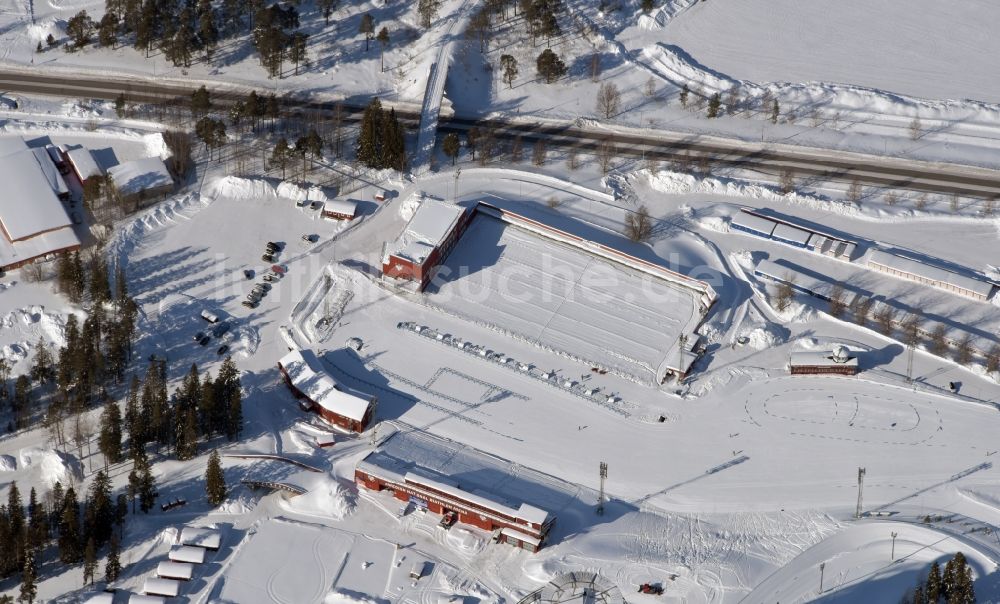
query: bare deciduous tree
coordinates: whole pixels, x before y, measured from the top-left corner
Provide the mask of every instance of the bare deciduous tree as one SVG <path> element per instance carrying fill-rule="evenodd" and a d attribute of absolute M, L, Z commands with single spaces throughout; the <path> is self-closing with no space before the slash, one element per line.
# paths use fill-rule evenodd
<path fill-rule="evenodd" d="M 578 151 L 575 147 L 571 147 L 567 153 L 567 157 L 566 164 L 568 168 L 572 171 L 578 170 L 580 164 Z"/>
<path fill-rule="evenodd" d="M 781 173 L 779 184 L 781 192 L 786 195 L 794 192 L 796 188 L 795 183 L 795 174 L 793 168 L 784 168 Z"/>
<path fill-rule="evenodd" d="M 845 295 L 843 287 L 837 282 L 832 288 L 829 294 L 829 302 L 828 311 L 830 315 L 838 319 L 842 317 L 846 310 Z"/>
<path fill-rule="evenodd" d="M 883 196 L 883 200 L 886 205 L 890 206 L 894 206 L 899 200 L 899 195 L 892 191 L 887 191 Z"/>
<path fill-rule="evenodd" d="M 853 301 L 851 310 L 854 322 L 858 325 L 865 326 L 867 323 L 869 315 L 874 302 L 871 298 L 858 296 Z"/>
<path fill-rule="evenodd" d="M 775 308 L 782 312 L 788 309 L 791 304 L 794 294 L 794 277 L 790 275 L 785 275 L 783 281 L 779 283 L 776 289 L 775 300 Z"/>
<path fill-rule="evenodd" d="M 903 343 L 908 346 L 915 347 L 920 341 L 920 337 L 921 319 L 919 315 L 914 314 L 910 314 L 902 321 L 901 328 L 901 338 Z"/>
<path fill-rule="evenodd" d="M 947 328 L 942 324 L 938 324 L 931 333 L 929 345 L 929 349 L 931 353 L 942 357 L 948 350 Z"/>
<path fill-rule="evenodd" d="M 536 166 L 543 166 L 546 160 L 547 152 L 546 144 L 544 139 L 539 138 L 534 145 L 532 156 L 532 163 Z"/>
<path fill-rule="evenodd" d="M 927 207 L 929 200 L 927 193 L 922 193 L 918 195 L 915 201 L 915 205 L 916 209 L 921 210 L 925 209 Z"/>
<path fill-rule="evenodd" d="M 965 335 L 957 345 L 954 355 L 955 361 L 961 365 L 968 366 L 972 361 L 974 354 L 974 349 L 971 335 Z"/>
<path fill-rule="evenodd" d="M 652 236 L 653 222 L 646 206 L 642 205 L 634 212 L 630 212 L 626 214 L 624 229 L 624 233 L 631 241 L 638 242 L 644 242 L 649 240 Z"/>
<path fill-rule="evenodd" d="M 649 97 L 653 97 L 656 92 L 656 83 L 655 79 L 651 76 L 647 80 L 644 86 L 644 92 L 645 96 Z"/>
<path fill-rule="evenodd" d="M 617 153 L 616 145 L 609 141 L 602 141 L 598 148 L 597 155 L 598 162 L 601 168 L 602 173 L 606 174 L 610 171 L 612 163 Z"/>
<path fill-rule="evenodd" d="M 858 205 L 863 197 L 863 189 L 861 184 L 856 178 L 851 184 L 847 190 L 846 195 L 847 200 Z"/>
<path fill-rule="evenodd" d="M 621 104 L 621 94 L 616 84 L 609 82 L 605 82 L 600 85 L 597 96 L 597 109 L 603 115 L 606 120 L 619 112 Z"/>
<path fill-rule="evenodd" d="M 597 82 L 601 74 L 601 59 L 600 54 L 595 52 L 591 55 L 589 71 L 592 82 Z"/>
<path fill-rule="evenodd" d="M 891 306 L 883 305 L 876 314 L 875 319 L 878 326 L 879 330 L 883 335 L 890 336 L 893 334 L 896 311 Z"/>
<path fill-rule="evenodd" d="M 908 128 L 911 140 L 917 140 L 921 137 L 923 128 L 922 123 L 919 117 L 915 117 L 910 123 Z"/>
<path fill-rule="evenodd" d="M 1000 346 L 994 345 L 988 353 L 987 352 L 985 366 L 987 373 L 995 373 L 1000 371 Z"/>

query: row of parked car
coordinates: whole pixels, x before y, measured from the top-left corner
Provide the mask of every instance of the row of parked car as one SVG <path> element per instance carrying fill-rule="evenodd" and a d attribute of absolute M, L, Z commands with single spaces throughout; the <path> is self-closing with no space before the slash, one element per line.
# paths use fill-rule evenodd
<path fill-rule="evenodd" d="M 256 308 L 259 304 L 262 298 L 265 297 L 272 287 L 272 283 L 276 282 L 283 275 L 278 266 L 273 266 L 270 272 L 266 273 L 261 277 L 262 281 L 256 284 L 248 294 L 242 305 L 248 308 Z M 261 258 L 264 262 L 274 262 L 275 256 L 281 252 L 283 246 L 275 242 L 266 242 L 265 251 Z M 246 270 L 245 275 L 248 279 L 252 279 L 255 274 L 252 270 Z"/>

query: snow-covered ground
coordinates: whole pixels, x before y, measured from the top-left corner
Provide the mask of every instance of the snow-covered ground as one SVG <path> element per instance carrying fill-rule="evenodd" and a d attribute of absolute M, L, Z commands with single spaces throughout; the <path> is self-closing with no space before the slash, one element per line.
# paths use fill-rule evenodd
<path fill-rule="evenodd" d="M 307 203 L 333 193 L 265 179 L 224 177 L 221 166 L 208 167 L 200 183 L 118 224 L 106 250 L 111 264 L 124 267 L 141 312 L 136 358 L 165 357 L 173 381 L 197 362 L 203 373 L 232 353 L 242 373 L 246 423 L 242 441 L 222 448 L 230 495 L 220 508 L 210 509 L 203 499 L 204 454 L 187 463 L 157 456 L 154 468 L 162 501 L 183 496 L 190 503 L 178 510 L 129 517 L 119 589 L 137 591 L 186 525 L 217 526 L 224 543 L 182 591 L 188 602 L 510 602 L 566 571 L 596 571 L 638 602 L 896 601 L 930 563 L 962 550 L 971 560 L 981 601 L 996 601 L 1000 499 L 996 453 L 998 377 L 918 349 L 910 356 L 897 340 L 827 315 L 823 303 L 799 295 L 783 313 L 772 308 L 773 290 L 751 276 L 756 261 L 778 258 L 996 339 L 1000 308 L 731 231 L 727 221 L 743 206 L 768 211 L 855 239 L 861 248 L 904 248 L 933 261 L 998 278 L 998 222 L 972 212 L 949 212 L 940 198 L 925 208 L 843 204 L 841 192 L 823 189 L 786 196 L 737 172 L 701 178 L 624 161 L 605 177 L 588 158 L 573 172 L 554 153 L 546 166 L 534 169 L 461 167 L 379 184 L 395 191 L 384 204 L 365 203 L 352 223 L 325 220 Z M 521 80 L 505 89 L 484 69 L 502 50 L 457 49 L 444 89 L 455 110 L 555 118 L 595 114 L 587 52 L 599 50 L 603 75 L 626 91 L 623 122 L 739 136 L 1000 165 L 993 143 L 996 108 L 980 103 L 920 101 L 892 93 L 937 97 L 990 95 L 992 83 L 974 68 L 961 77 L 912 77 L 887 58 L 837 78 L 841 63 L 872 46 L 827 43 L 805 57 L 791 35 L 774 47 L 764 45 L 769 19 L 784 9 L 786 31 L 795 31 L 820 9 L 781 3 L 673 0 L 644 17 L 632 7 L 596 14 L 571 1 L 572 22 L 589 33 L 562 36 L 552 46 L 571 61 L 569 80 L 548 86 L 533 78 L 534 48 L 505 33 L 522 66 Z M 401 295 L 378 280 L 382 244 L 395 238 L 421 198 L 448 199 L 467 206 L 482 201 L 713 284 L 720 298 L 699 330 L 707 348 L 686 382 L 659 385 L 630 375 L 657 365 L 695 315 L 693 300 L 661 285 L 649 292 L 618 267 L 603 275 L 596 259 L 480 217 L 446 260 L 447 280 L 424 295 Z M 548 546 L 535 555 L 490 542 L 490 535 L 470 527 L 439 528 L 434 514 L 400 514 L 398 500 L 353 486 L 354 465 L 393 432 L 449 439 L 455 445 L 439 448 L 443 468 L 467 473 L 471 446 L 498 461 L 470 483 L 544 506 L 558 518 Z M 388 72 L 377 73 L 358 36 L 310 71 L 278 82 L 278 89 L 346 94 L 381 93 L 419 102 L 450 21 L 442 19 L 429 31 L 387 50 Z M 29 100 L 3 124 L 6 132 L 94 145 L 102 139 L 118 161 L 164 152 L 155 124 L 117 123 L 105 103 L 54 104 Z M 342 434 L 300 410 L 274 364 L 292 345 L 313 347 L 337 381 L 378 397 L 377 428 L 360 435 Z M 44 283 L 30 283 L 19 270 L 0 278 L 0 352 L 25 374 L 35 341 L 59 347 L 67 315 L 80 312 Z M 101 456 L 84 448 L 56 452 L 39 428 L 0 436 L 0 499 L 11 480 L 45 489 L 54 479 L 86 482 Z M 710 122 L 672 100 L 683 81 L 723 90 L 734 83 L 726 77 L 745 78 L 744 90 L 778 95 L 796 123 L 730 116 Z M 97 17 L 103 6 L 89 1 L 2 4 L 6 61 L 25 64 L 36 39 L 84 6 Z M 788 376 L 787 361 L 795 350 L 826 350 L 842 342 L 858 355 L 862 372 L 856 377 Z M 67 54 L 54 49 L 37 56 L 62 69 L 103 68 L 112 56 L 125 72 L 185 75 L 127 49 Z M 945 8 L 923 0 L 891 42 L 905 47 L 916 29 L 942 13 L 967 28 L 981 3 Z M 872 41 L 881 22 L 873 16 L 845 38 L 858 5 L 848 2 L 825 21 L 830 39 Z M 264 84 L 256 59 L 247 54 L 214 73 L 199 64 L 186 77 Z M 84 594 L 76 566 L 44 576 L 41 599 L 74 602 Z M 336 15 L 354 32 L 363 10 L 403 29 L 415 16 L 390 5 L 344 5 Z M 517 360 L 502 365 L 399 327 L 413 322 Z M 657 222 L 649 242 L 633 243 L 621 234 L 626 215 L 642 203 Z M 239 303 L 273 263 L 287 272 L 253 310 Z M 192 336 L 206 329 L 201 310 L 218 314 L 230 329 L 201 347 Z M 298 497 L 250 490 L 240 480 L 279 482 L 307 491 Z M 969 54 L 976 38 L 970 35 L 931 58 L 941 66 Z M 743 47 L 760 62 L 729 73 L 724 63 Z M 609 465 L 604 516 L 595 513 L 601 461 Z M 918 111 L 931 129 L 921 141 L 910 140 L 905 127 Z M 610 395 L 613 405 L 558 385 L 567 381 Z M 858 467 L 866 468 L 862 520 L 855 519 Z M 664 597 L 635 594 L 641 582 L 663 582 Z M 260 259 L 268 240 L 280 245 L 275 263 Z M 414 563 L 428 563 L 429 572 L 416 582 L 407 576 Z M 520 365 L 552 372 L 559 380 L 539 380 Z M 769 81 L 831 79 L 843 83 L 773 84 Z M 450 2 L 441 15 L 467 11 L 470 3 Z M 875 16 L 892 16 L 899 3 L 884 1 Z M 817 125 L 809 124 L 810 103 L 821 105 Z M 726 44 L 712 46 L 728 18 Z M 934 129 L 937 125 L 968 117 L 962 126 Z M 117 472 L 114 487 L 122 490 L 128 472 Z M 619 371 L 593 372 L 593 360 Z M 825 564 L 823 595 L 818 594 L 820 564 Z M 641 92 L 652 76 L 655 95 Z"/>

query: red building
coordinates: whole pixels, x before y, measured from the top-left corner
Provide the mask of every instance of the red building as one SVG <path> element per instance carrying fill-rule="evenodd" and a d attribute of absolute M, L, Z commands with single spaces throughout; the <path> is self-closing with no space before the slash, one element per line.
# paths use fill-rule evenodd
<path fill-rule="evenodd" d="M 322 211 L 322 217 L 338 220 L 354 220 L 357 210 L 357 203 L 347 200 L 329 200 L 324 203 Z"/>
<path fill-rule="evenodd" d="M 324 371 L 319 360 L 311 350 L 294 350 L 278 361 L 278 367 L 287 386 L 297 398 L 307 401 L 309 407 L 330 423 L 352 432 L 363 432 L 372 420 L 377 402 L 375 397 L 348 389 L 337 383 L 335 379 Z"/>
<path fill-rule="evenodd" d="M 534 552 L 543 547 L 548 533 L 556 519 L 546 511 L 524 503 L 515 508 L 482 495 L 462 490 L 460 486 L 443 477 L 431 478 L 411 471 L 400 475 L 390 469 L 381 467 L 373 460 L 374 452 L 360 462 L 356 468 L 355 479 L 358 486 L 374 491 L 390 490 L 399 501 L 412 502 L 436 514 L 453 514 L 457 522 L 474 526 L 493 533 L 496 540 Z"/>
<path fill-rule="evenodd" d="M 425 288 L 433 274 L 433 270 L 447 255 L 457 242 L 469 219 L 469 212 L 457 205 L 433 200 L 424 200 L 420 204 L 399 237 L 385 246 L 382 261 L 383 276 L 395 280 L 395 284 L 421 291 Z"/>
<path fill-rule="evenodd" d="M 859 367 L 857 357 L 850 354 L 846 347 L 836 346 L 832 352 L 816 352 L 812 351 L 796 352 L 791 355 L 789 366 L 791 375 L 814 375 L 819 374 L 852 375 L 857 374 Z"/>

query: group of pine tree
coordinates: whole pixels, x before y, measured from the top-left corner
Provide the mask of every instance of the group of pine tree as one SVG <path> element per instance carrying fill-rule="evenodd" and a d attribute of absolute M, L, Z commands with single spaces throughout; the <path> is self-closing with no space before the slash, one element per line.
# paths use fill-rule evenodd
<path fill-rule="evenodd" d="M 920 581 L 916 587 L 901 600 L 902 604 L 974 604 L 976 599 L 971 571 L 966 558 L 962 552 L 957 552 L 953 558 L 946 563 L 943 572 L 937 560 L 933 563 L 926 577 Z"/>
<path fill-rule="evenodd" d="M 220 3 L 209 0 L 105 0 L 105 15 L 97 23 L 83 9 L 67 21 L 67 51 L 76 51 L 94 42 L 101 46 L 114 48 L 120 45 L 129 44 L 148 55 L 157 48 L 176 66 L 190 67 L 197 53 L 202 52 L 208 61 L 220 44 L 239 36 L 249 34 L 261 64 L 271 77 L 282 75 L 286 60 L 294 64 L 297 74 L 300 64 L 308 64 L 307 47 L 308 35 L 300 31 L 298 0 L 268 4 L 261 0 L 224 0 Z M 328 21 L 337 4 L 337 0 L 317 0 L 316 7 Z M 50 35 L 47 42 L 50 47 L 58 42 Z M 40 41 L 37 51 L 44 50 Z"/>
<path fill-rule="evenodd" d="M 15 482 L 10 485 L 8 503 L 0 507 L 0 579 L 21 573 L 22 601 L 33 602 L 36 581 L 47 560 L 48 547 L 54 543 L 58 559 L 63 564 L 83 564 L 85 580 L 94 582 L 98 557 L 107 549 L 104 579 L 112 582 L 122 570 L 117 555 L 130 501 L 132 513 L 152 511 L 158 494 L 149 456 L 150 450 L 185 460 L 196 457 L 201 442 L 221 436 L 232 442 L 242 433 L 242 388 L 238 370 L 231 358 L 225 358 L 216 377 L 200 374 L 195 364 L 169 397 L 165 362 L 151 357 L 143 381 L 134 375 L 126 381 L 137 331 L 138 307 L 129 295 L 124 270 L 116 270 L 113 294 L 103 254 L 93 254 L 88 263 L 74 253 L 61 255 L 57 261 L 57 286 L 69 299 L 87 309 L 83 323 L 71 312 L 65 325 L 65 343 L 55 356 L 40 339 L 30 371 L 16 378 L 12 395 L 7 388 L 12 367 L 0 356 L 0 402 L 0 412 L 10 416 L 8 431 L 34 428 L 41 421 L 54 445 L 65 450 L 75 444 L 79 458 L 84 458 L 84 447 L 91 439 L 86 415 L 102 404 L 97 442 L 105 467 L 97 471 L 83 500 L 72 485 L 57 484 L 40 499 L 32 487 L 26 508 Z M 218 505 L 225 497 L 226 489 L 218 454 L 212 453 L 206 475 L 206 493 L 210 505 Z M 113 494 L 108 467 L 129 461 L 132 465 L 124 493 Z M 123 407 L 108 394 L 127 383 Z"/>
<path fill-rule="evenodd" d="M 389 168 L 401 171 L 406 170 L 407 162 L 404 131 L 392 107 L 388 113 L 384 110 L 379 99 L 375 97 L 365 109 L 359 134 L 356 145 L 357 160 L 370 168 L 381 169 Z"/>

